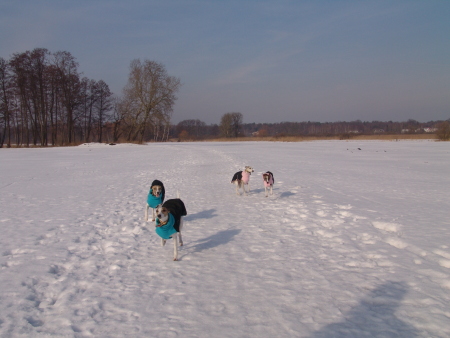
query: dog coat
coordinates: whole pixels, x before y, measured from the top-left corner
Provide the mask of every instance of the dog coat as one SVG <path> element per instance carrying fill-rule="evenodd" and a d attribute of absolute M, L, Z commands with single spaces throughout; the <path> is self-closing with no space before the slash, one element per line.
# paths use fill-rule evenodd
<path fill-rule="evenodd" d="M 273 174 L 269 171 L 265 173 L 265 174 L 269 174 L 269 182 L 266 182 L 264 179 L 264 185 L 265 187 L 269 187 L 274 184 L 274 179 Z M 263 175 L 264 176 L 264 173 Z"/>
<path fill-rule="evenodd" d="M 232 183 L 237 180 L 242 180 L 244 184 L 248 184 L 250 175 L 251 174 L 245 171 L 239 171 L 241 172 L 236 172 L 233 177 L 231 183 Z"/>
<path fill-rule="evenodd" d="M 161 195 L 158 197 L 153 196 L 151 192 L 149 192 L 147 200 L 147 204 L 152 208 L 156 208 L 159 204 L 163 203 L 163 195 Z"/>
<path fill-rule="evenodd" d="M 242 171 L 242 180 L 244 184 L 248 184 L 249 183 L 250 173 L 246 172 L 247 171 Z"/>
<path fill-rule="evenodd" d="M 165 194 L 165 190 L 164 186 L 162 182 L 158 180 L 154 180 L 152 183 L 147 199 L 147 204 L 152 208 L 156 208 L 158 205 L 163 203 L 164 202 Z M 157 185 L 161 186 L 161 193 L 159 197 L 155 197 L 152 193 L 152 187 L 154 186 Z"/>
<path fill-rule="evenodd" d="M 170 239 L 173 234 L 177 233 L 177 231 L 174 226 L 175 224 L 175 218 L 170 212 L 169 215 L 168 221 L 165 225 L 156 227 L 155 230 L 156 232 L 161 238 L 166 239 Z M 159 219 L 156 219 L 156 224 L 159 225 Z"/>
<path fill-rule="evenodd" d="M 178 199 L 170 199 L 166 201 L 163 205 L 169 212 L 169 216 L 168 221 L 164 226 L 156 227 L 155 231 L 161 238 L 165 239 L 169 239 L 174 233 L 179 232 L 180 222 L 182 216 L 186 216 L 187 212 L 184 204 L 182 200 L 177 198 Z M 156 222 L 158 226 L 160 223 L 157 217 Z"/>

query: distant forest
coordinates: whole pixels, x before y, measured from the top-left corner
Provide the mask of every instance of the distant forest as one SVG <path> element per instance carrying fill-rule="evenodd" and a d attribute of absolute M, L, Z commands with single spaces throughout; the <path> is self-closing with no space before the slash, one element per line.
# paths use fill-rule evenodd
<path fill-rule="evenodd" d="M 171 121 L 177 92 L 181 84 L 180 79 L 169 75 L 162 64 L 148 60 L 131 60 L 129 77 L 121 97 L 114 95 L 103 80 L 95 80 L 82 76 L 76 60 L 69 52 L 63 51 L 53 53 L 43 48 L 37 48 L 33 50 L 15 54 L 8 60 L 0 58 L 0 147 L 74 145 L 87 142 L 127 142 L 142 143 L 151 141 L 186 140 L 199 140 L 221 138 L 254 137 L 313 136 L 339 136 L 343 138 L 364 134 L 436 133 L 443 121 L 433 121 L 422 123 L 411 119 L 404 122 L 361 121 L 324 123 L 314 122 L 243 123 L 243 114 L 239 112 L 225 112 L 218 124 L 209 124 L 197 119 L 186 119 L 174 125 Z M 450 124 L 446 121 L 445 135 L 450 135 Z"/>
<path fill-rule="evenodd" d="M 248 137 L 264 137 L 269 136 L 273 137 L 294 136 L 336 136 L 349 137 L 353 135 L 394 134 L 403 134 L 436 133 L 438 125 L 443 121 L 431 121 L 423 123 L 411 119 L 404 122 L 395 122 L 391 121 L 385 122 L 379 121 L 365 122 L 361 121 L 341 122 L 291 122 L 269 123 L 241 123 L 239 136 Z M 201 139 L 216 138 L 222 136 L 220 130 L 220 125 L 214 124 L 209 125 L 199 120 L 185 120 L 176 125 L 171 127 L 171 133 L 172 137 L 179 137 L 182 139 Z"/>

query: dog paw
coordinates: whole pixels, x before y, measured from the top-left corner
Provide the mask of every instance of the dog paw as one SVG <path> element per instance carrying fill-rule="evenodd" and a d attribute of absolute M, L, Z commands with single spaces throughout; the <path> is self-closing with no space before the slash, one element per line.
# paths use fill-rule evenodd
<path fill-rule="evenodd" d="M 176 258 L 174 258 L 173 261 L 178 261 L 178 259 Z"/>
<path fill-rule="evenodd" d="M 179 246 L 183 246 L 183 242 L 180 242 Z"/>

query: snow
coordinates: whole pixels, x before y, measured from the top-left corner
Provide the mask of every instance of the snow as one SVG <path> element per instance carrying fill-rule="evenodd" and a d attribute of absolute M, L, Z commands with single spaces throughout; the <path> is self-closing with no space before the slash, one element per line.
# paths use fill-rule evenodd
<path fill-rule="evenodd" d="M 429 141 L 316 141 L 295 143 L 268 142 L 218 143 L 168 143 L 141 145 L 119 144 L 114 146 L 89 144 L 70 148 L 0 149 L 0 190 L 0 337 L 9 337 L 376 337 L 450 337 L 450 143 Z M 144 223 L 144 210 L 149 187 L 153 179 L 163 180 L 167 198 L 174 198 L 178 190 L 188 210 L 183 233 L 184 246 L 180 248 L 178 262 L 172 261 L 173 249 L 171 240 L 162 248 L 152 223 Z M 237 196 L 231 181 L 232 175 L 246 165 L 254 167 L 249 196 Z M 261 174 L 269 169 L 275 176 L 274 195 L 266 198 Z"/>

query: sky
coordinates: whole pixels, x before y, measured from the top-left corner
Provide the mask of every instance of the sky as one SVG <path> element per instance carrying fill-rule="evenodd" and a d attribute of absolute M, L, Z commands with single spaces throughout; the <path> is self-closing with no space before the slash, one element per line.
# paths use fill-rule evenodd
<path fill-rule="evenodd" d="M 254 0 L 153 0 L 28 1 L 0 0 L 0 56 L 7 60 L 14 54 L 37 48 L 46 48 L 51 52 L 68 51 L 77 59 L 82 76 L 106 82 L 114 93 L 120 96 L 127 82 L 130 62 L 134 59 L 158 61 L 164 65 L 169 75 L 180 78 L 182 84 L 174 108 L 172 122 L 177 123 L 186 119 L 199 119 L 207 123 L 219 123 L 222 115 L 228 112 L 242 112 L 245 123 L 263 123 L 315 121 L 325 122 L 362 120 L 405 121 L 411 118 L 421 122 L 450 119 L 450 0 L 353 1 L 349 0 L 318 1 Z"/>

